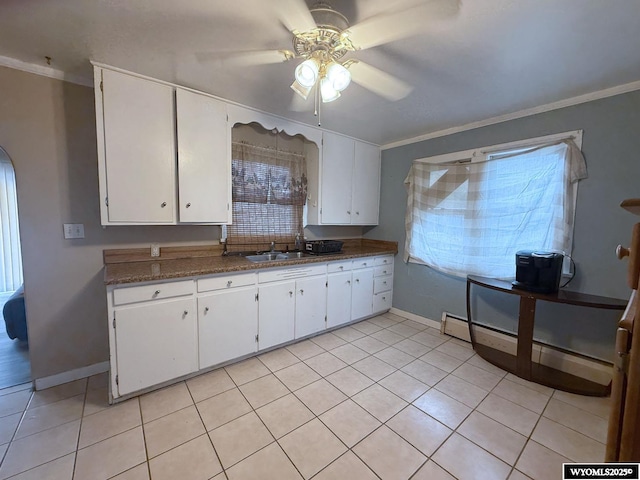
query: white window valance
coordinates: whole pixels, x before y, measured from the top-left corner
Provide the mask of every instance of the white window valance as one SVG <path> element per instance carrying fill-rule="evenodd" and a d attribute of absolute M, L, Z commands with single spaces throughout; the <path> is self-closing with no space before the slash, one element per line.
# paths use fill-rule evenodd
<path fill-rule="evenodd" d="M 423 263 L 447 274 L 464 277 L 470 274 L 506 279 L 515 277 L 515 253 L 519 250 L 557 251 L 571 255 L 576 188 L 576 182 L 587 176 L 585 162 L 580 150 L 571 138 L 490 153 L 480 161 L 450 164 L 432 164 L 421 161 L 414 162 L 405 181 L 408 195 L 406 217 L 405 261 Z"/>

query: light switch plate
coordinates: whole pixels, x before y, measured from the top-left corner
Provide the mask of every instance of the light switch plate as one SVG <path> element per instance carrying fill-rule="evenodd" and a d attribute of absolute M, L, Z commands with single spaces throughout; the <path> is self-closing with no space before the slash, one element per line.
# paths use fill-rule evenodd
<path fill-rule="evenodd" d="M 84 229 L 84 224 L 63 224 L 64 230 L 64 239 L 80 239 L 85 238 Z"/>

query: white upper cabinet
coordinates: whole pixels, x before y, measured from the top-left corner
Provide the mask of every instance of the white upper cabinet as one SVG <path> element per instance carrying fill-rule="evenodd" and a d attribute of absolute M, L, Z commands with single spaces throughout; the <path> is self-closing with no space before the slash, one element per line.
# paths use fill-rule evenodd
<path fill-rule="evenodd" d="M 171 224 L 176 222 L 175 198 L 176 166 L 174 108 L 173 87 L 108 70 L 96 69 L 96 92 L 96 101 L 98 136 L 98 152 L 100 169 L 101 213 L 103 225 L 114 224 Z"/>
<path fill-rule="evenodd" d="M 365 225 L 377 225 L 379 216 L 380 169 L 381 165 L 380 155 L 380 151 L 377 146 L 357 141 L 355 140 L 353 178 L 352 209 L 352 224 Z"/>
<path fill-rule="evenodd" d="M 324 133 L 323 138 L 322 181 L 322 195 L 321 218 L 323 224 L 351 224 L 352 185 L 353 173 L 354 139 L 334 134 Z"/>
<path fill-rule="evenodd" d="M 351 138 L 327 132 L 323 133 L 323 152 L 320 176 L 321 188 L 321 195 L 320 224 L 331 225 L 376 225 L 378 221 L 380 171 L 380 152 L 377 146 L 358 141 Z"/>
<path fill-rule="evenodd" d="M 211 97 L 178 88 L 176 92 L 176 102 L 179 198 L 179 221 L 189 223 L 231 223 L 230 142 L 230 133 L 227 123 L 226 104 Z"/>

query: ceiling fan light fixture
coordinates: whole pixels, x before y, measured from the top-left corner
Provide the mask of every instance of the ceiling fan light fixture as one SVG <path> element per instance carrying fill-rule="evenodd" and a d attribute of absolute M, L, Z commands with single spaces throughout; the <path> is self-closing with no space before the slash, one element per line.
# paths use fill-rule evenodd
<path fill-rule="evenodd" d="M 334 88 L 331 81 L 325 76 L 321 79 L 320 84 L 320 92 L 322 99 L 322 103 L 328 103 L 333 101 L 340 97 L 340 92 Z"/>
<path fill-rule="evenodd" d="M 319 66 L 319 62 L 314 58 L 309 58 L 302 62 L 295 70 L 295 78 L 298 83 L 303 87 L 310 88 L 314 86 L 318 78 Z"/>
<path fill-rule="evenodd" d="M 296 80 L 295 79 L 291 86 L 292 89 L 305 100 L 307 99 L 312 87 L 306 87 L 301 84 Z"/>
<path fill-rule="evenodd" d="M 333 62 L 326 68 L 326 77 L 330 82 L 333 89 L 340 92 L 347 88 L 350 83 L 351 79 L 351 75 L 349 71 L 342 65 L 338 63 Z"/>

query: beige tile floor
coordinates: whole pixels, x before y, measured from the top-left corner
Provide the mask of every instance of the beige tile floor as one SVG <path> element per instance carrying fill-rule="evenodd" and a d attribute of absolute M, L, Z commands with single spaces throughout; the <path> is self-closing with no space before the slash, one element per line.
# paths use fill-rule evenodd
<path fill-rule="evenodd" d="M 481 360 L 465 342 L 442 335 L 436 330 L 391 314 L 384 315 L 252 358 L 113 406 L 107 406 L 107 375 L 103 374 L 34 393 L 26 386 L 0 390 L 0 478 L 63 480 L 132 480 L 349 479 L 553 479 L 560 479 L 562 462 L 600 462 L 604 457 L 608 399 L 575 396 L 521 380 Z"/>

